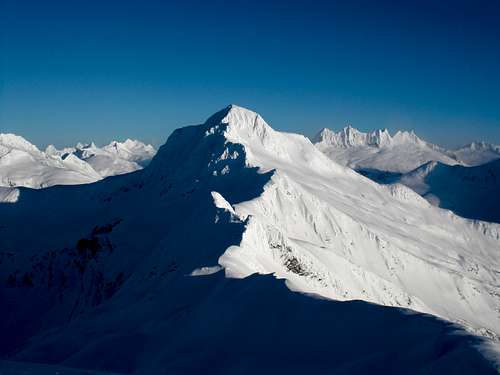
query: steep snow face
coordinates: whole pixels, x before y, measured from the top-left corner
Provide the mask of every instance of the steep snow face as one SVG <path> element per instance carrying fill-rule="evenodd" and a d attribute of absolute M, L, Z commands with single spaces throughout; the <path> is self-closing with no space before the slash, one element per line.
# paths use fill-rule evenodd
<path fill-rule="evenodd" d="M 0 329 L 0 353 L 15 353 L 12 359 L 130 372 L 155 373 L 159 368 L 171 373 L 197 373 L 208 368 L 218 373 L 258 372 L 258 363 L 296 374 L 313 369 L 320 373 L 382 371 L 390 357 L 393 373 L 457 369 L 457 357 L 466 358 L 459 369 L 487 373 L 495 370 L 477 351 L 487 340 L 451 333 L 459 328 L 434 318 L 357 301 L 341 303 L 289 292 L 280 277 L 291 289 L 342 300 L 358 299 L 432 313 L 460 323 L 487 336 L 499 333 L 498 252 L 500 241 L 500 226 L 464 220 L 433 206 L 404 185 L 381 186 L 330 160 L 305 137 L 275 131 L 256 113 L 233 105 L 212 116 L 205 124 L 176 130 L 145 170 L 77 187 L 60 187 L 38 191 L 21 189 L 16 204 L 0 204 L 0 242 L 7 251 L 1 253 L 0 274 L 6 282 L 0 286 Z M 220 353 L 227 353 L 227 361 L 220 361 Z M 258 360 L 248 361 L 250 350 Z"/>
<path fill-rule="evenodd" d="M 429 161 L 439 161 L 445 164 L 453 165 L 460 163 L 450 155 L 445 150 L 424 141 L 417 137 L 414 132 L 398 131 L 392 138 L 386 129 L 367 133 L 361 132 L 349 126 L 336 133 L 328 129 L 323 129 L 313 140 L 317 148 L 337 163 L 356 169 L 364 169 L 402 173 L 410 171 Z"/>
<path fill-rule="evenodd" d="M 462 162 L 467 165 L 472 166 L 476 166 L 487 163 L 496 159 L 500 159 L 500 145 L 495 145 L 483 142 L 473 142 L 473 143 L 449 152 L 450 156 L 451 156 Z"/>
<path fill-rule="evenodd" d="M 415 170 L 400 177 L 398 181 L 425 197 L 429 202 L 443 208 L 449 209 L 464 217 L 500 223 L 500 159 L 475 167 L 450 166 L 435 162 L 430 162 Z"/>
<path fill-rule="evenodd" d="M 0 134 L 0 186 L 22 186 L 34 188 L 41 188 L 56 185 L 81 184 L 93 182 L 100 179 L 100 175 L 86 163 L 76 158 L 69 158 L 63 159 L 50 153 L 44 153 L 23 138 L 19 136 L 11 134 Z"/>

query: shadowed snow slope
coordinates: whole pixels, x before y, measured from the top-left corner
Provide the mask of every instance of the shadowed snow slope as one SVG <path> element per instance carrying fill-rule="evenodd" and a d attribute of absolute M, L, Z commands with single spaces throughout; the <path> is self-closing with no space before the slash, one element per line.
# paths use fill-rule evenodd
<path fill-rule="evenodd" d="M 3 193 L 9 203 L 0 204 L 0 305 L 0 351 L 11 359 L 123 372 L 156 373 L 302 373 L 306 371 L 365 374 L 368 370 L 389 373 L 495 373 L 496 353 L 490 339 L 464 333 L 458 325 L 400 308 L 409 308 L 447 318 L 485 336 L 494 337 L 500 332 L 498 279 L 500 226 L 464 220 L 433 206 L 403 185 L 381 186 L 328 159 L 304 136 L 275 132 L 257 113 L 232 105 L 209 118 L 205 124 L 177 129 L 145 169 L 88 185 L 50 188 L 39 191 L 21 188 Z M 341 300 L 357 299 L 395 307 L 385 307 L 361 301 L 340 302 L 317 298 L 321 296 Z M 285 285 L 294 290 L 313 293 L 316 297 L 290 292 Z"/>
<path fill-rule="evenodd" d="M 470 218 L 500 223 L 500 159 L 485 164 L 475 167 L 451 166 L 434 162 L 430 162 L 411 172 L 403 175 L 399 178 L 399 182 L 411 188 L 423 196 L 430 202 L 440 207 L 452 210 L 459 215 Z"/>
<path fill-rule="evenodd" d="M 495 145 L 483 142 L 473 142 L 473 143 L 449 152 L 450 155 L 459 160 L 467 165 L 472 166 L 476 166 L 481 165 L 494 160 L 500 159 L 500 145 Z"/>

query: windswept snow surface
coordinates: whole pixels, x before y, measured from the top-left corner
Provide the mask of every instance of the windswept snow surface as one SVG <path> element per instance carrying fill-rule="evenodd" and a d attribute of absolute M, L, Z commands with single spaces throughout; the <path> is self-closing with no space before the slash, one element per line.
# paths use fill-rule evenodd
<path fill-rule="evenodd" d="M 363 169 L 402 173 L 408 172 L 430 161 L 438 161 L 448 165 L 460 164 L 460 161 L 456 159 L 446 150 L 422 140 L 413 132 L 399 131 L 392 137 L 386 129 L 378 130 L 368 133 L 361 132 L 349 125 L 337 133 L 326 128 L 321 131 L 312 139 L 317 148 L 337 163 L 356 169 Z"/>
<path fill-rule="evenodd" d="M 0 204 L 0 275 L 4 281 L 0 286 L 0 337 L 0 352 L 11 359 L 120 372 L 158 373 L 301 373 L 308 372 L 348 374 L 377 373 L 497 373 L 498 353 L 494 340 L 500 332 L 500 307 L 499 274 L 500 225 L 466 220 L 433 206 L 405 185 L 382 186 L 330 160 L 303 136 L 274 131 L 257 113 L 232 105 L 209 118 L 205 124 L 177 129 L 146 168 L 136 173 L 112 177 L 90 185 L 54 187 L 42 190 L 19 189 L 16 203 Z M 433 314 L 454 323 L 411 310 Z M 483 337 L 463 332 L 464 328 Z"/>

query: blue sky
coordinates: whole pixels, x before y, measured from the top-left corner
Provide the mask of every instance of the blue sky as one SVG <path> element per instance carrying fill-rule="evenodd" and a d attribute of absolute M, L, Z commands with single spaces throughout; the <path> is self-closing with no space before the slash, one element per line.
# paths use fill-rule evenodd
<path fill-rule="evenodd" d="M 349 123 L 363 130 L 386 127 L 390 130 L 413 129 L 425 139 L 447 146 L 456 146 L 479 138 L 500 144 L 500 1 L 344 1 L 154 1 L 0 0 L 0 132 L 15 132 L 41 146 L 53 143 L 59 146 L 93 140 L 101 144 L 114 139 L 136 138 L 157 144 L 163 143 L 174 128 L 203 121 L 210 115 L 231 102 L 257 110 L 274 128 L 312 135 L 322 127 L 340 128 Z"/>

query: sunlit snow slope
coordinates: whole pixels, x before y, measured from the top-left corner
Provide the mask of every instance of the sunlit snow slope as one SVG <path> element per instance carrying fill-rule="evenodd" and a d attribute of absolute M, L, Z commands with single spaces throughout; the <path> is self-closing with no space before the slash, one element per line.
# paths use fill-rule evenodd
<path fill-rule="evenodd" d="M 401 185 L 381 186 L 347 168 L 333 162 L 320 152 L 304 136 L 275 132 L 255 113 L 244 110 L 232 110 L 222 122 L 230 124 L 225 133 L 227 140 L 244 145 L 247 165 L 259 167 L 263 171 L 274 170 L 271 180 L 257 199 L 237 205 L 234 209 L 239 217 L 249 219 L 241 245 L 228 250 L 219 260 L 229 275 L 241 277 L 255 272 L 272 273 L 288 279 L 294 289 L 313 292 L 336 299 L 361 299 L 387 305 L 402 306 L 438 315 L 454 321 L 462 322 L 482 332 L 500 333 L 500 298 L 498 293 L 500 262 L 500 225 L 468 221 L 433 207 L 411 190 Z"/>

